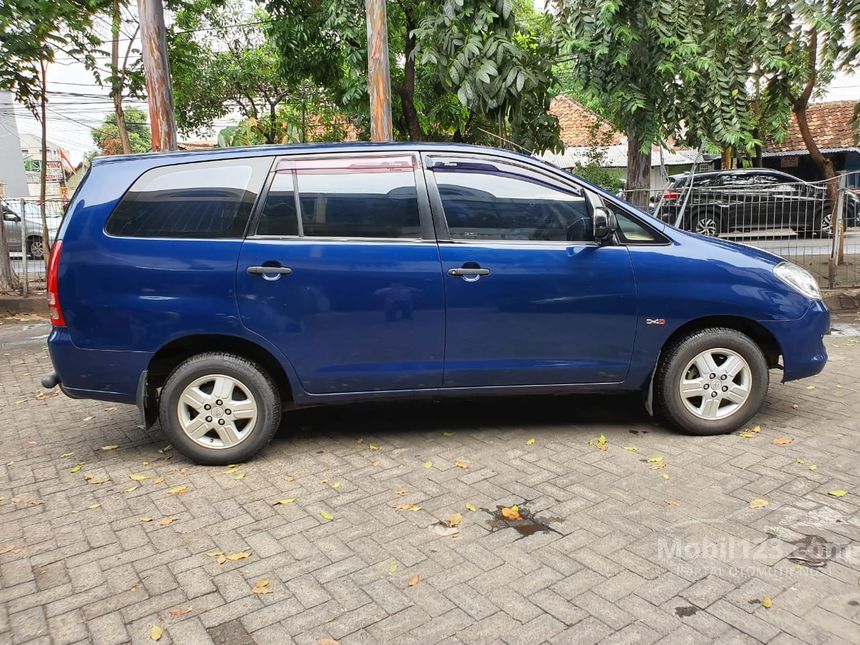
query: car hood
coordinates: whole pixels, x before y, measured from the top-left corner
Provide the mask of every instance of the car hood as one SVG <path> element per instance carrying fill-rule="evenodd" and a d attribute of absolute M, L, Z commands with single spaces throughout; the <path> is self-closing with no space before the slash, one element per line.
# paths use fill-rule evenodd
<path fill-rule="evenodd" d="M 725 260 L 727 255 L 740 255 L 748 261 L 751 259 L 760 261 L 769 266 L 775 266 L 785 261 L 781 256 L 743 243 L 722 239 L 703 236 L 671 227 L 671 231 L 676 240 L 684 244 L 696 247 L 698 252 L 709 252 Z"/>

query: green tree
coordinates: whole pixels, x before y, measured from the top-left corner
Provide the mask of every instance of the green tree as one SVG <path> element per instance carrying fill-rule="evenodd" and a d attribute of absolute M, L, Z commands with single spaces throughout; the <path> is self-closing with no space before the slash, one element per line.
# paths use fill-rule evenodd
<path fill-rule="evenodd" d="M 555 0 L 559 37 L 587 96 L 603 105 L 599 111 L 628 137 L 627 189 L 635 190 L 633 201 L 643 208 L 647 206 L 650 183 L 650 147 L 671 138 L 694 146 L 751 147 L 754 143 L 747 88 L 752 63 L 750 54 L 757 40 L 754 21 L 750 20 L 752 5 L 746 0 Z"/>
<path fill-rule="evenodd" d="M 123 112 L 130 153 L 139 153 L 148 152 L 151 148 L 151 131 L 147 124 L 147 115 L 143 110 L 136 108 L 129 108 Z M 126 153 L 119 128 L 117 124 L 117 114 L 113 113 L 106 116 L 102 125 L 92 130 L 91 134 L 94 142 L 98 148 L 98 154 L 107 156 Z"/>

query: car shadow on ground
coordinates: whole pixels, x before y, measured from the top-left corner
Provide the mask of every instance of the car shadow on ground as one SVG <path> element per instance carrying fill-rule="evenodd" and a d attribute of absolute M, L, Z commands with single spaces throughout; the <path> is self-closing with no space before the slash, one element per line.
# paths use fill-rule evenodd
<path fill-rule="evenodd" d="M 656 421 L 648 415 L 638 394 L 611 395 L 582 395 L 495 397 L 472 399 L 452 399 L 437 401 L 408 401 L 336 405 L 284 411 L 275 442 L 328 437 L 352 436 L 463 431 L 528 427 L 533 430 L 548 428 L 587 429 L 593 427 L 653 427 Z"/>

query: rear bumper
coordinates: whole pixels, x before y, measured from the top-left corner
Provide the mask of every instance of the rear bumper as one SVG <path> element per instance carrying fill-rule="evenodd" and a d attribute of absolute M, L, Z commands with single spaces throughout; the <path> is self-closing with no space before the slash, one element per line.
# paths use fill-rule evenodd
<path fill-rule="evenodd" d="M 779 343 L 783 357 L 784 370 L 783 381 L 789 381 L 814 376 L 822 371 L 828 358 L 822 337 L 830 331 L 830 312 L 821 300 L 813 302 L 803 318 L 792 321 L 764 321 L 760 323 L 771 332 Z"/>
<path fill-rule="evenodd" d="M 151 357 L 151 353 L 123 351 L 82 349 L 74 344 L 67 330 L 63 328 L 54 328 L 48 339 L 48 348 L 55 372 L 60 381 L 62 391 L 72 398 L 83 398 L 135 404 L 140 376 L 147 368 Z"/>

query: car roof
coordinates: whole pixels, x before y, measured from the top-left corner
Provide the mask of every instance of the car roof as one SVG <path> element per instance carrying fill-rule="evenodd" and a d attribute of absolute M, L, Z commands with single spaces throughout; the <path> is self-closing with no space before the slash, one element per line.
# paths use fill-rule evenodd
<path fill-rule="evenodd" d="M 793 178 L 797 181 L 804 181 L 780 170 L 769 168 L 747 168 L 743 169 L 727 169 L 696 172 L 694 178 L 717 176 L 731 174 L 740 174 L 738 175 L 769 173 Z M 670 180 L 679 180 L 690 176 L 690 172 L 685 172 L 669 176 Z"/>

